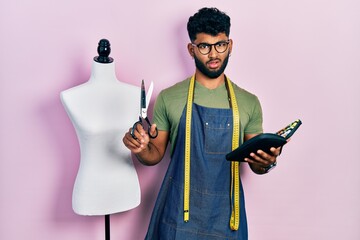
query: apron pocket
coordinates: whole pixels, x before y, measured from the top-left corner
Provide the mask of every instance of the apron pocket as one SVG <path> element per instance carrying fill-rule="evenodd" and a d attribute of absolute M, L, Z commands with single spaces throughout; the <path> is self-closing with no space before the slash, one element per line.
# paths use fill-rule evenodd
<path fill-rule="evenodd" d="M 213 118 L 209 121 L 205 121 L 204 123 L 205 135 L 205 141 L 204 139 L 205 147 L 205 152 L 208 154 L 226 154 L 231 151 L 231 142 L 225 141 L 226 137 L 227 136 L 232 135 L 232 120 L 227 117 L 216 117 L 218 118 Z"/>

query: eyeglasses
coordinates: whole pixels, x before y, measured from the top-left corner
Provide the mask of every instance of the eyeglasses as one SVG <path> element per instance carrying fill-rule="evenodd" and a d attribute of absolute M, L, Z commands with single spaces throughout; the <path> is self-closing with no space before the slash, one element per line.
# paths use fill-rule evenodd
<path fill-rule="evenodd" d="M 218 53 L 223 53 L 227 50 L 230 40 L 226 40 L 228 41 L 220 41 L 216 43 L 213 44 L 203 43 L 196 44 L 192 43 L 192 47 L 193 46 L 197 47 L 200 53 L 204 55 L 208 54 L 211 52 L 212 48 L 213 45 L 215 49 Z"/>

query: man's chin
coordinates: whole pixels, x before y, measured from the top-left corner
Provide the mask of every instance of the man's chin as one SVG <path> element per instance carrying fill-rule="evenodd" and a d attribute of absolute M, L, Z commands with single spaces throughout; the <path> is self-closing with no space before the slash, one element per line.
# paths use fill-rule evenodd
<path fill-rule="evenodd" d="M 204 75 L 207 75 L 209 78 L 214 79 L 218 78 L 222 73 L 223 72 L 215 71 L 209 71 Z"/>

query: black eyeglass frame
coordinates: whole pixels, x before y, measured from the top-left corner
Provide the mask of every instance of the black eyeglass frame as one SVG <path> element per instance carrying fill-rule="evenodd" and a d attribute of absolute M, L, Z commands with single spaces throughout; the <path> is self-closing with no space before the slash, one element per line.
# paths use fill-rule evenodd
<path fill-rule="evenodd" d="M 222 53 L 226 52 L 229 46 L 230 41 L 229 39 L 225 41 L 220 41 L 213 44 L 205 43 L 201 43 L 197 44 L 191 43 L 192 46 L 197 47 L 199 51 L 202 55 L 206 55 L 210 53 L 212 49 L 213 45 L 214 47 L 214 48 L 218 53 Z M 226 47 L 224 51 L 218 51 L 217 46 L 219 46 L 219 44 L 223 44 L 224 42 L 226 45 Z M 199 48 L 199 46 L 205 46 L 209 48 L 208 52 L 204 53 L 200 51 L 202 50 L 199 50 L 204 48 Z"/>

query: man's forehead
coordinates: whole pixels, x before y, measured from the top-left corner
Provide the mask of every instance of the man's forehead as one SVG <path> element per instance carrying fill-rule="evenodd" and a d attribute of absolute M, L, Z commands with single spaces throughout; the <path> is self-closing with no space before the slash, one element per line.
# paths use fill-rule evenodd
<path fill-rule="evenodd" d="M 199 43 L 207 43 L 212 44 L 220 41 L 224 41 L 228 40 L 228 38 L 225 33 L 220 33 L 215 36 L 214 36 L 210 34 L 202 33 L 198 33 L 194 42 Z"/>

